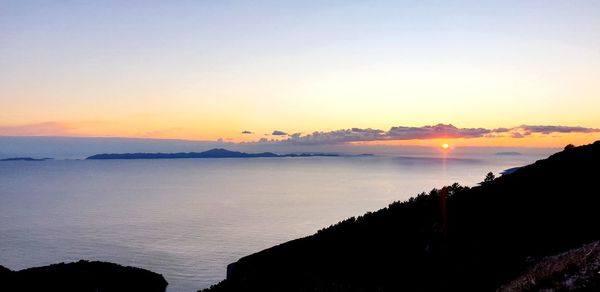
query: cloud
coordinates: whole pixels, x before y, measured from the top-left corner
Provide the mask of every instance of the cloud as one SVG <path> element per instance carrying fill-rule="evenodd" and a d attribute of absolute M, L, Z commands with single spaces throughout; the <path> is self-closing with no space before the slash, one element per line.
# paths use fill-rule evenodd
<path fill-rule="evenodd" d="M 0 126 L 0 135 L 5 136 L 52 136 L 69 135 L 73 135 L 72 131 L 73 127 L 70 126 L 65 123 L 55 122 L 42 122 L 44 123 L 27 124 L 23 125 L 5 126 Z"/>
<path fill-rule="evenodd" d="M 253 132 L 248 130 L 245 130 L 240 133 L 244 134 L 253 134 Z"/>
<path fill-rule="evenodd" d="M 493 132 L 496 133 L 503 133 L 508 132 L 512 129 L 506 128 L 496 128 L 498 129 L 494 129 Z"/>
<path fill-rule="evenodd" d="M 355 128 L 331 131 L 327 132 L 318 131 L 304 136 L 294 135 L 281 142 L 296 144 L 335 144 L 351 142 L 359 142 L 397 140 L 431 139 L 438 138 L 469 138 L 482 137 L 492 132 L 491 130 L 480 128 L 458 128 L 450 124 L 438 124 L 433 126 L 413 127 L 405 127 L 403 126 L 393 127 L 386 131 L 368 128 L 364 129 L 360 128 Z"/>
<path fill-rule="evenodd" d="M 284 136 L 288 135 L 287 133 L 282 131 L 276 130 L 274 131 L 273 131 L 271 135 L 280 136 Z"/>
<path fill-rule="evenodd" d="M 553 126 L 531 125 L 523 125 L 517 128 L 529 133 L 539 133 L 543 134 L 558 133 L 591 133 L 600 132 L 600 129 L 582 127 L 578 126 L 573 127 L 571 126 Z"/>
<path fill-rule="evenodd" d="M 527 135 L 522 134 L 518 132 L 512 132 L 510 137 L 513 138 L 523 138 Z"/>
<path fill-rule="evenodd" d="M 377 129 L 365 128 L 354 128 L 329 131 L 318 131 L 305 135 L 299 133 L 295 133 L 283 140 L 273 140 L 261 139 L 260 143 L 278 143 L 306 145 L 340 144 L 354 142 L 385 141 L 402 140 L 416 140 L 444 138 L 462 138 L 466 139 L 477 138 L 489 138 L 502 137 L 521 138 L 533 134 L 540 134 L 544 135 L 552 133 L 591 133 L 600 132 L 600 129 L 580 127 L 556 126 L 541 126 L 523 125 L 511 128 L 498 128 L 494 129 L 478 128 L 459 128 L 451 124 L 439 124 L 419 127 L 412 127 L 400 126 L 392 127 L 387 131 Z M 284 131 L 274 131 L 272 135 L 287 135 Z"/>
<path fill-rule="evenodd" d="M 368 141 L 381 140 L 385 131 L 380 130 L 352 128 L 352 129 L 339 130 L 326 132 L 315 132 L 304 136 L 298 135 L 294 135 L 282 142 L 285 142 L 295 144 L 336 144 L 349 142 Z"/>
<path fill-rule="evenodd" d="M 492 130 L 481 128 L 458 128 L 450 124 L 438 124 L 433 126 L 413 127 L 392 127 L 387 133 L 387 138 L 390 140 L 404 140 L 423 139 L 446 138 L 476 138 L 481 137 L 492 132 Z"/>
<path fill-rule="evenodd" d="M 181 131 L 184 128 L 174 127 L 170 127 L 172 128 L 161 129 L 144 132 L 145 133 L 140 134 L 140 137 L 166 137 L 170 135 L 176 134 L 176 133 Z"/>

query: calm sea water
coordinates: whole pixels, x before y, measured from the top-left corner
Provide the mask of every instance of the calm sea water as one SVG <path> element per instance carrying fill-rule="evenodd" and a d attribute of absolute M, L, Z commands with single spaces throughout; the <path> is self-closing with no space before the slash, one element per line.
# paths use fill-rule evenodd
<path fill-rule="evenodd" d="M 510 156 L 492 155 L 454 159 L 391 157 L 364 157 L 148 160 L 92 161 L 80 160 L 60 160 L 40 162 L 0 162 L 0 264 L 12 269 L 19 269 L 81 259 L 100 260 L 141 267 L 163 274 L 169 283 L 168 291 L 192 291 L 209 286 L 225 278 L 226 265 L 243 256 L 298 237 L 305 236 L 348 217 L 379 209 L 396 200 L 404 200 L 418 193 L 455 182 L 472 186 L 482 180 L 488 171 L 498 172 L 505 169 L 526 164 L 542 157 L 548 153 Z"/>

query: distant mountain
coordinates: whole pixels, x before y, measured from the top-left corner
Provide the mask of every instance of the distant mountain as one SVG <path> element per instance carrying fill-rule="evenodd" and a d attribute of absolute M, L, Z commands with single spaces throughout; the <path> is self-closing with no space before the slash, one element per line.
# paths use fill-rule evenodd
<path fill-rule="evenodd" d="M 210 292 L 229 291 L 334 291 L 491 291 L 521 278 L 524 273 L 533 273 L 539 279 L 558 279 L 565 287 L 553 282 L 533 283 L 531 287 L 561 289 L 570 287 L 571 279 L 528 270 L 533 265 L 548 257 L 600 239 L 600 217 L 597 210 L 600 203 L 597 168 L 600 163 L 600 141 L 593 144 L 571 148 L 472 188 L 464 187 L 457 184 L 423 193 L 404 202 L 396 202 L 381 210 L 345 220 L 322 230 L 311 236 L 290 241 L 242 258 L 227 266 L 227 279 L 204 291 Z M 578 262 L 576 269 L 593 271 L 585 274 L 592 282 L 576 281 L 578 291 L 599 291 L 600 285 L 596 260 L 587 262 L 585 258 L 575 258 L 558 263 Z M 596 257 L 599 253 L 575 252 L 570 254 Z M 578 272 L 567 267 L 551 267 L 558 271 Z M 543 267 L 554 264 L 544 261 Z"/>
<path fill-rule="evenodd" d="M 53 158 L 41 158 L 23 157 L 13 157 L 15 158 L 10 158 L 0 159 L 0 161 L 41 161 L 50 160 Z"/>
<path fill-rule="evenodd" d="M 505 175 L 510 174 L 514 172 L 520 168 L 522 167 L 514 167 L 512 168 L 506 169 L 500 173 L 503 175 Z"/>
<path fill-rule="evenodd" d="M 321 153 L 286 154 L 280 155 L 270 152 L 254 153 L 248 153 L 228 150 L 220 148 L 217 148 L 202 152 L 192 152 L 170 153 L 135 153 L 113 154 L 98 154 L 85 158 L 92 160 L 130 159 L 174 159 L 197 158 L 248 158 L 271 157 L 314 157 L 318 156 L 333 157 L 341 156 L 339 154 Z"/>

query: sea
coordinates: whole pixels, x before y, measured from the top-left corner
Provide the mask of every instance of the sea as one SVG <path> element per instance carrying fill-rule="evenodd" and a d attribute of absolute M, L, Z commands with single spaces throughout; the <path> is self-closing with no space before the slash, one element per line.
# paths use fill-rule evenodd
<path fill-rule="evenodd" d="M 0 264 L 13 270 L 83 259 L 105 261 L 144 268 L 164 275 L 169 284 L 166 291 L 197 291 L 225 279 L 227 265 L 244 256 L 293 239 L 310 235 L 341 220 L 385 207 L 392 202 L 405 200 L 420 193 L 457 182 L 463 185 L 476 186 L 490 171 L 498 175 L 504 170 L 529 164 L 550 154 L 550 149 L 523 153 L 474 153 L 404 156 L 392 155 L 288 158 L 131 160 L 93 160 L 59 159 L 43 161 L 0 161 Z"/>

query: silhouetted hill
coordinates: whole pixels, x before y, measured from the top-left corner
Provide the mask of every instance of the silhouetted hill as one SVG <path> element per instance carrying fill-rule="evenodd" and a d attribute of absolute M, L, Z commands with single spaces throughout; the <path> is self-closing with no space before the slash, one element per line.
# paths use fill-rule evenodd
<path fill-rule="evenodd" d="M 600 239 L 598 208 L 600 204 L 600 194 L 597 168 L 600 164 L 600 142 L 584 146 L 570 148 L 476 187 L 470 188 L 455 185 L 419 195 L 404 202 L 396 202 L 379 211 L 348 219 L 318 232 L 314 235 L 288 242 L 245 257 L 228 266 L 227 279 L 205 291 L 485 291 L 492 291 L 520 275 L 536 259 L 561 252 Z"/>
<path fill-rule="evenodd" d="M 12 271 L 7 268 L 0 265 L 0 279 L 5 279 L 2 277 L 5 277 L 7 275 L 12 272 Z"/>
<path fill-rule="evenodd" d="M 107 292 L 116 292 L 135 291 L 164 292 L 168 284 L 162 275 L 142 269 L 133 267 L 126 267 L 111 263 L 82 261 L 76 262 L 55 264 L 42 267 L 31 268 L 13 272 L 0 266 L 0 291 L 21 291 L 25 292 L 32 291 L 94 292 L 98 291 Z"/>
<path fill-rule="evenodd" d="M 332 156 L 339 156 L 338 154 L 320 153 L 285 154 L 279 155 L 271 152 L 253 153 L 248 153 L 228 150 L 220 148 L 217 148 L 202 152 L 192 152 L 170 153 L 135 153 L 113 154 L 98 154 L 85 158 L 88 159 L 98 160 L 121 159 L 172 159 L 195 158 L 247 158 L 270 157 L 295 157 Z"/>

